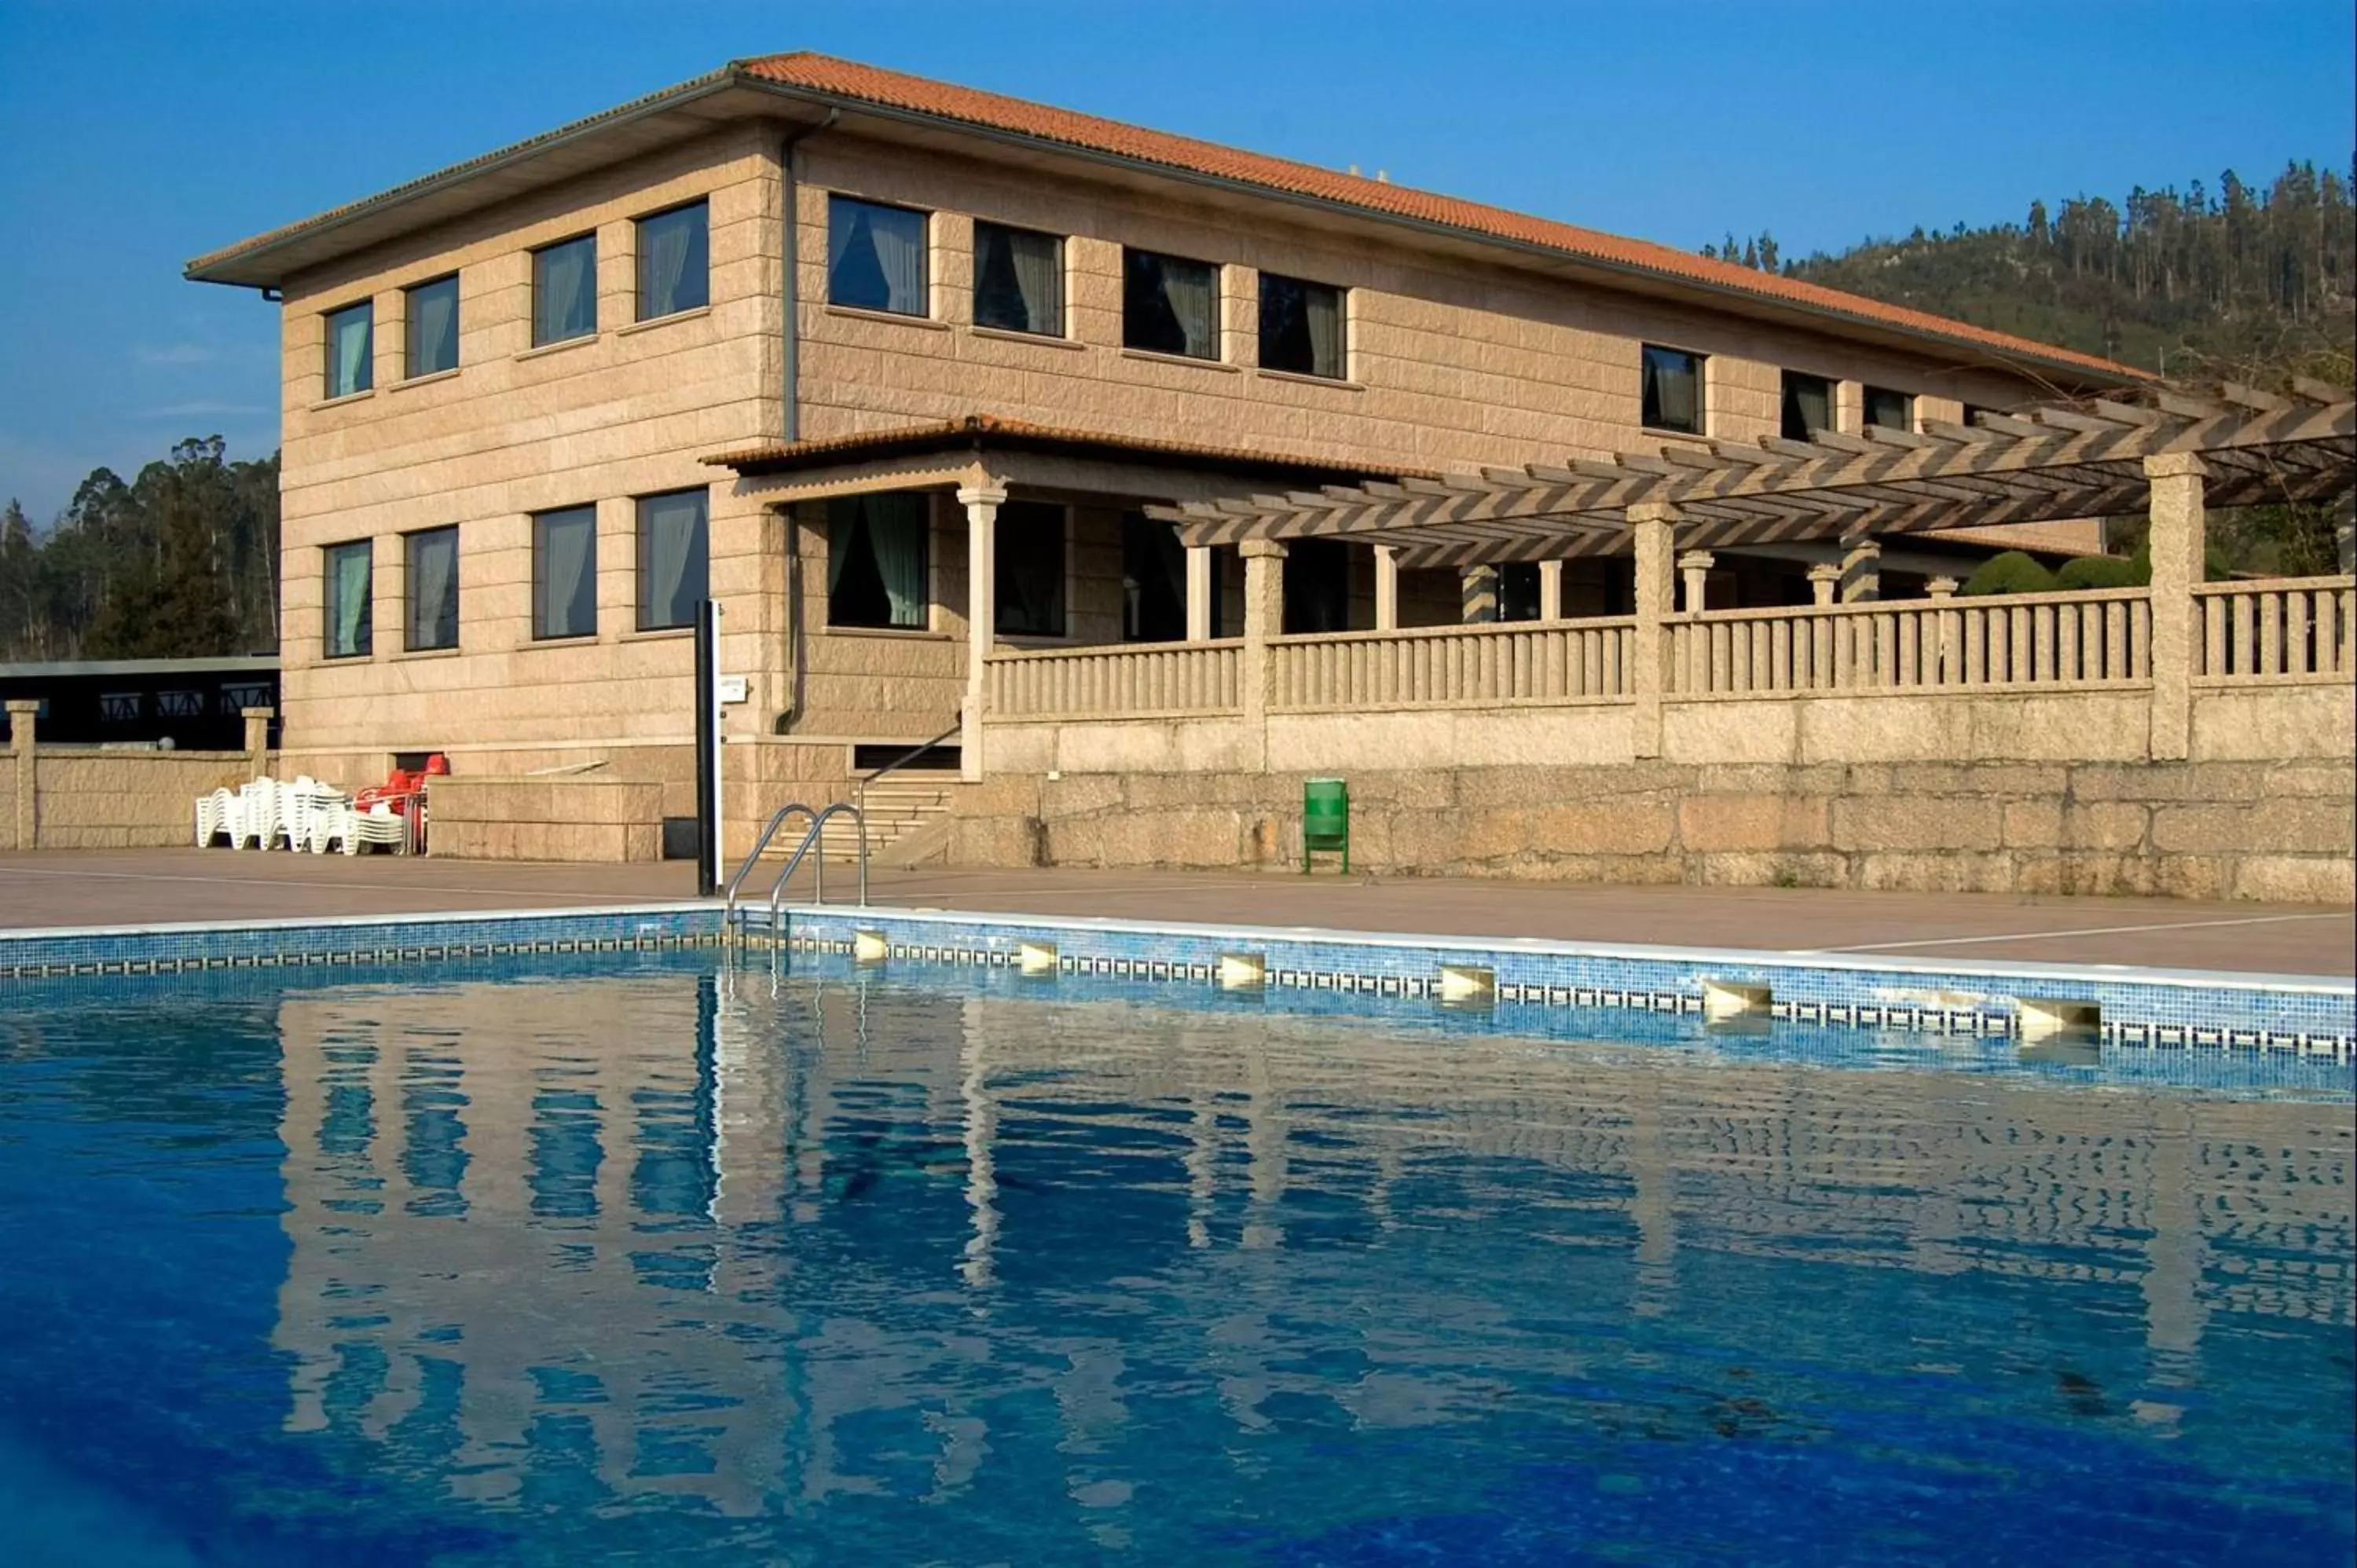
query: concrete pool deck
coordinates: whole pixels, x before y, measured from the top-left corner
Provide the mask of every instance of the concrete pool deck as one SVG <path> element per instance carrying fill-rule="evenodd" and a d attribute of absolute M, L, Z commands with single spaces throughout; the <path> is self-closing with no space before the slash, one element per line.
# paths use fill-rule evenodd
<path fill-rule="evenodd" d="M 2343 977 L 2357 973 L 2357 913 L 2345 907 L 2195 903 L 2164 899 L 1532 883 L 1468 879 L 1301 877 L 1294 873 L 927 869 L 874 874 L 870 896 L 877 905 L 1039 917 L 1060 916 L 1758 950 L 1840 952 Z M 686 864 L 610 865 L 169 849 L 0 855 L 0 930 L 526 909 L 670 903 L 694 896 L 694 868 Z M 847 868 L 830 873 L 830 894 L 842 899 L 853 881 Z"/>

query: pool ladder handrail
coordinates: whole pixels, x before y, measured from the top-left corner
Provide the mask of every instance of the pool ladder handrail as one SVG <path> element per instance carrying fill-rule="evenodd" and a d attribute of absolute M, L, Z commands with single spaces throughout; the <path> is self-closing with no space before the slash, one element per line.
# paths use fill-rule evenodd
<path fill-rule="evenodd" d="M 780 827 L 794 813 L 799 812 L 815 819 L 817 812 L 807 804 L 797 801 L 781 806 L 770 818 L 752 848 L 727 884 L 725 891 L 723 924 L 724 934 L 736 928 L 736 907 L 739 891 Z"/>
<path fill-rule="evenodd" d="M 868 902 L 868 853 L 864 811 L 857 804 L 838 801 L 817 811 L 799 844 L 774 882 L 769 898 L 769 928 L 774 935 L 780 927 L 783 892 L 804 856 L 820 846 L 825 823 L 836 815 L 850 814 L 857 832 L 858 906 L 865 908 Z M 814 904 L 824 905 L 824 859 L 823 848 L 814 867 Z"/>

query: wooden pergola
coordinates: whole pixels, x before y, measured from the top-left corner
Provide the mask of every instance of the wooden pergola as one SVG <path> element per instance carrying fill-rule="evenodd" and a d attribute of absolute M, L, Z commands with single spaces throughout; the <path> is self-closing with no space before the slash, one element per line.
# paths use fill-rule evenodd
<path fill-rule="evenodd" d="M 1451 567 L 1630 553 L 1631 508 L 1673 509 L 1677 547 L 1706 550 L 1879 536 L 2144 512 L 2150 495 L 2149 458 L 2198 458 L 2208 507 L 2330 499 L 2357 487 L 2357 403 L 2347 391 L 2301 380 L 2282 395 L 2228 383 L 2200 394 L 2158 389 L 2133 403 L 2099 398 L 2005 414 L 1978 413 L 1969 424 L 1928 421 L 1921 433 L 1871 426 L 1857 434 L 1817 432 L 1808 440 L 1664 442 L 1659 453 L 1503 467 L 1150 509 L 1193 547 L 1319 538 L 1390 550 L 1399 568 Z"/>

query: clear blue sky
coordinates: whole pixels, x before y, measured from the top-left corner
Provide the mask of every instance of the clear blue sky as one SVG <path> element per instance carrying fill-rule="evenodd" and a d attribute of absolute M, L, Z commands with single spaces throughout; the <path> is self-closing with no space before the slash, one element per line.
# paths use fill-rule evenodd
<path fill-rule="evenodd" d="M 601 0 L 260 4 L 0 0 L 0 486 L 44 525 L 94 465 L 130 473 L 187 435 L 222 433 L 235 456 L 262 456 L 276 445 L 275 312 L 253 294 L 181 282 L 187 258 L 754 54 L 810 48 L 1325 165 L 1388 168 L 1394 179 L 1684 247 L 1767 229 L 1793 254 L 1922 226 L 2020 219 L 2030 199 L 2214 178 L 2226 166 L 2261 179 L 2295 156 L 2348 167 L 2357 33 L 2350 0 L 2065 0 L 1865 5 L 1792 0 L 1499 4 L 1060 0 L 1055 3 L 605 4 Z"/>

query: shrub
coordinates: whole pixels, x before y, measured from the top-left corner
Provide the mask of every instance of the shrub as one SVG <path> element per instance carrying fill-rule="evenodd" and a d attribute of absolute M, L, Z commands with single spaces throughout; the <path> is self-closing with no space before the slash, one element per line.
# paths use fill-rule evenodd
<path fill-rule="evenodd" d="M 2056 575 L 2032 557 L 2021 552 L 2008 551 L 1992 557 L 1978 567 L 1962 587 L 1961 593 L 1970 596 L 2002 595 L 2050 592 L 2057 588 Z"/>
<path fill-rule="evenodd" d="M 2054 582 L 2061 590 L 2074 591 L 2134 587 L 2148 585 L 2150 576 L 2149 558 L 2141 555 L 2132 558 L 2107 556 L 2083 556 L 2067 561 L 2055 575 Z"/>

